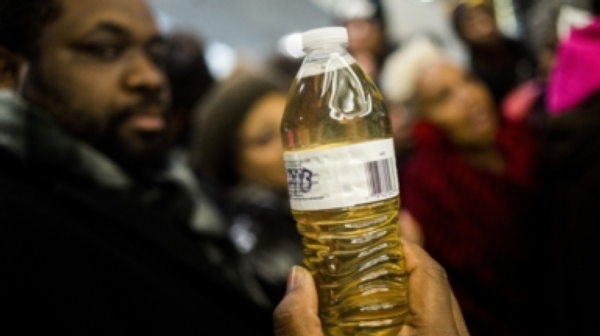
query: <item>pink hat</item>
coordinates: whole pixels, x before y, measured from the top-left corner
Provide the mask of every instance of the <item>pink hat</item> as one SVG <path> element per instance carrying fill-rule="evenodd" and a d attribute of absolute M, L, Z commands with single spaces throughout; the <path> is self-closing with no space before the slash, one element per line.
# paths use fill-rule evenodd
<path fill-rule="evenodd" d="M 600 93 L 600 16 L 593 19 L 591 24 L 583 28 L 573 30 L 569 38 L 559 46 L 554 67 L 550 75 L 547 96 L 547 106 L 551 115 L 559 115 L 580 105 L 596 93 Z"/>

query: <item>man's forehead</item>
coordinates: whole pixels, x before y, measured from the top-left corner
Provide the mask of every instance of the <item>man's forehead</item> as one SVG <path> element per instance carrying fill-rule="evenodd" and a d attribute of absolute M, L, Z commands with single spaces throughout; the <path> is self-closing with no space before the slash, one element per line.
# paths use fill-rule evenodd
<path fill-rule="evenodd" d="M 59 0 L 61 8 L 61 16 L 52 24 L 47 28 L 52 32 L 73 37 L 82 36 L 97 29 L 101 29 L 110 26 L 126 32 L 132 36 L 144 38 L 157 35 L 158 29 L 151 10 L 144 0 Z"/>

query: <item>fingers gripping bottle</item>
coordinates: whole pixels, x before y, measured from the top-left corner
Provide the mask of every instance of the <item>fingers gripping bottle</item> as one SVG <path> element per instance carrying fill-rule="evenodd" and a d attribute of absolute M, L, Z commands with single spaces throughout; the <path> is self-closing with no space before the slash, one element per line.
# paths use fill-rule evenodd
<path fill-rule="evenodd" d="M 304 263 L 316 280 L 319 297 L 319 312 L 325 335 L 398 335 L 408 312 L 407 293 L 407 276 L 400 244 L 398 228 L 399 190 L 391 128 L 381 94 L 347 51 L 347 33 L 345 28 L 333 27 L 308 31 L 303 34 L 303 46 L 307 55 L 291 88 L 282 124 L 282 135 L 285 151 L 284 155 L 293 214 L 304 242 Z"/>

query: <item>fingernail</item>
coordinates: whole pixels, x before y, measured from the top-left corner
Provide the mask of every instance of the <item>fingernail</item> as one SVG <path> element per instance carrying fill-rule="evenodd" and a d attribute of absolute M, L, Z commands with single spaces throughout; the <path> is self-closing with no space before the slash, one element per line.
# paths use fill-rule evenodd
<path fill-rule="evenodd" d="M 287 292 L 289 292 L 293 290 L 299 286 L 302 280 L 304 275 L 302 270 L 299 266 L 294 266 L 290 272 L 288 276 L 287 285 Z"/>

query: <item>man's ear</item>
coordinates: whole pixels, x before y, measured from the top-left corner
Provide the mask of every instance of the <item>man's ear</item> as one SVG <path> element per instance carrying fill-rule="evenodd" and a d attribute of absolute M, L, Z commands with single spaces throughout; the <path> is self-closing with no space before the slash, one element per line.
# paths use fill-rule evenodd
<path fill-rule="evenodd" d="M 0 89 L 18 89 L 21 83 L 22 76 L 26 66 L 26 62 L 24 57 L 17 53 L 11 51 L 0 45 Z"/>

